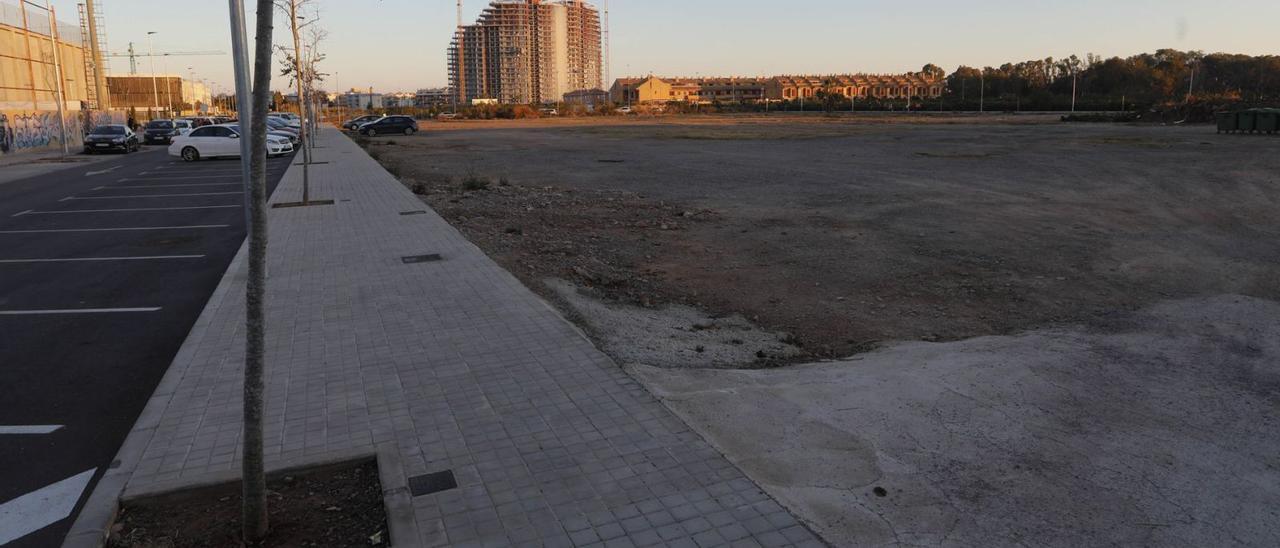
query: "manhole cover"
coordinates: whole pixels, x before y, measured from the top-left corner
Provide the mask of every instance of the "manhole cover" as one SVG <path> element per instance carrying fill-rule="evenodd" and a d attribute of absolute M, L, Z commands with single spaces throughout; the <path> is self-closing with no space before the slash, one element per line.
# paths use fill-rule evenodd
<path fill-rule="evenodd" d="M 455 477 L 451 470 L 427 474 L 416 476 L 409 478 L 409 485 L 412 496 L 416 497 L 444 491 L 456 488 L 458 485 Z"/>

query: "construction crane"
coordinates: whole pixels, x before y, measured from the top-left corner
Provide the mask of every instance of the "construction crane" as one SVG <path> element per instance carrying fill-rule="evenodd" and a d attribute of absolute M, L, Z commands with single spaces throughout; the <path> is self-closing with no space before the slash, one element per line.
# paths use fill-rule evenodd
<path fill-rule="evenodd" d="M 125 57 L 129 58 L 130 68 L 130 75 L 137 75 L 137 58 L 142 57 L 151 57 L 154 54 L 147 53 L 137 53 L 134 47 L 134 43 L 130 41 L 127 52 L 123 53 L 110 53 L 104 54 L 104 57 Z M 192 52 L 160 52 L 154 53 L 155 57 L 182 56 L 197 56 L 220 55 L 225 55 L 226 53 L 222 51 L 196 51 Z"/>

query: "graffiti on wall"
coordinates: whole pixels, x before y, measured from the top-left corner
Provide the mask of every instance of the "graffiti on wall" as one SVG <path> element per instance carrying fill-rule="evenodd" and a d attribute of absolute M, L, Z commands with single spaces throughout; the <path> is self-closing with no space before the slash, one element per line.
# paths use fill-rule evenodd
<path fill-rule="evenodd" d="M 8 154 L 43 149 L 60 147 L 62 143 L 62 126 L 56 112 L 42 111 L 0 113 L 0 154 Z M 83 142 L 83 136 L 99 125 L 123 123 L 123 114 L 99 111 L 74 111 L 65 113 L 68 145 L 73 148 L 79 148 Z"/>

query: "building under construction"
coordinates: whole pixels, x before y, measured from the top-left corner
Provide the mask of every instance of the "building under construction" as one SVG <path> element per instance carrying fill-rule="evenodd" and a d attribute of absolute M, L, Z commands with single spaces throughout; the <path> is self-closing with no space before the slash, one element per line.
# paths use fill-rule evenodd
<path fill-rule="evenodd" d="M 468 103 L 478 99 L 488 99 L 510 104 L 559 102 L 570 92 L 601 89 L 602 85 L 601 27 L 599 14 L 595 7 L 582 0 L 497 0 L 488 6 L 474 25 L 463 26 L 458 29 L 450 46 L 448 57 L 452 87 L 459 102 Z"/>

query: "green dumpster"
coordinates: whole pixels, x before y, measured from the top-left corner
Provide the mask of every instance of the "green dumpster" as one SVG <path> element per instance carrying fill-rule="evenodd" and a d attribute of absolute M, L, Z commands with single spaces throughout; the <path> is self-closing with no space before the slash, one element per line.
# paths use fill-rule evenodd
<path fill-rule="evenodd" d="M 1217 112 L 1215 115 L 1217 123 L 1217 128 L 1219 133 L 1225 132 L 1229 133 L 1237 131 L 1239 128 L 1237 112 Z"/>
<path fill-rule="evenodd" d="M 1249 109 L 1238 113 L 1238 130 L 1242 132 L 1256 132 L 1258 115 L 1257 109 Z"/>
<path fill-rule="evenodd" d="M 1280 109 L 1262 109 L 1258 111 L 1256 121 L 1256 130 L 1270 134 L 1280 131 Z"/>

